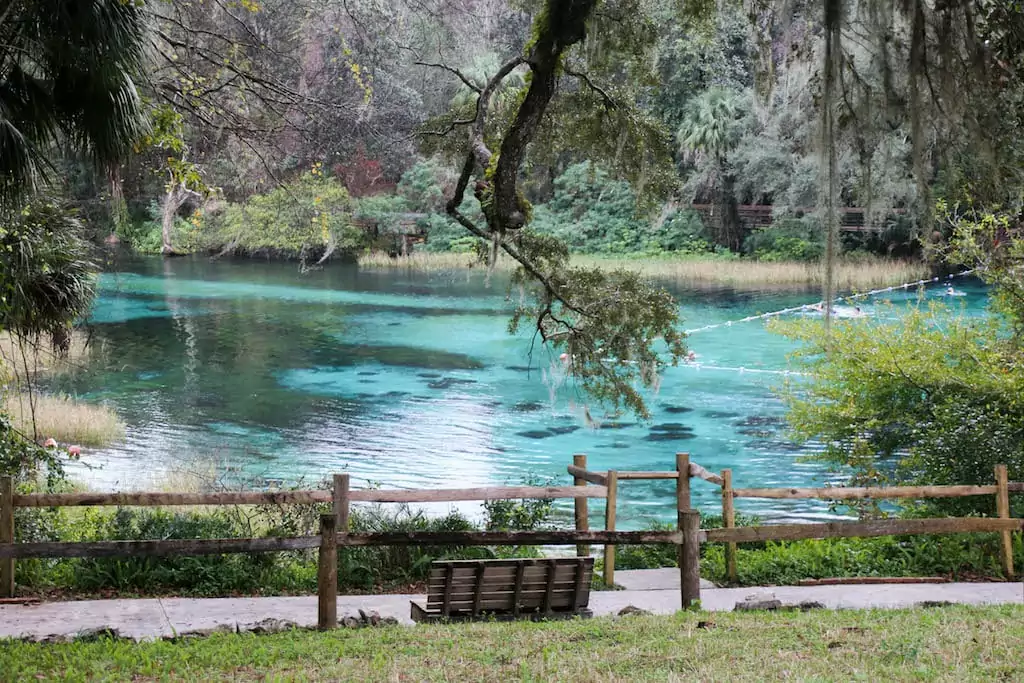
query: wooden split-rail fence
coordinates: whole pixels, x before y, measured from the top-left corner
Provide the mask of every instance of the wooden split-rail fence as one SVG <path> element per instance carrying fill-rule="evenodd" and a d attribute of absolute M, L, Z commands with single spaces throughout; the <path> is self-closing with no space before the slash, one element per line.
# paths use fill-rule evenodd
<path fill-rule="evenodd" d="M 390 545 L 576 545 L 578 555 L 590 555 L 592 543 L 604 545 L 604 583 L 614 585 L 615 545 L 673 544 L 677 546 L 682 608 L 689 609 L 700 601 L 700 543 L 726 543 L 729 580 L 736 580 L 736 543 L 758 541 L 997 531 L 1002 536 L 1001 560 L 1006 576 L 1013 576 L 1011 533 L 1022 531 L 1022 520 L 1010 518 L 1009 494 L 1024 493 L 1024 483 L 1008 482 L 1005 465 L 996 466 L 994 485 L 906 487 L 733 489 L 730 469 L 717 475 L 690 461 L 689 454 L 679 453 L 674 472 L 588 471 L 586 455 L 576 455 L 567 472 L 575 478 L 573 487 L 497 487 L 429 490 L 352 490 L 348 473 L 334 475 L 331 490 L 194 493 L 117 493 L 17 494 L 11 477 L 0 477 L 0 597 L 13 597 L 16 558 L 116 557 L 274 552 L 318 548 L 318 626 L 331 629 L 337 625 L 337 553 L 348 547 Z M 14 509 L 91 506 L 167 506 L 312 504 L 331 503 L 333 512 L 320 516 L 320 535 L 289 537 L 14 543 Z M 561 498 L 575 499 L 574 530 L 423 532 L 350 532 L 349 519 L 351 503 L 418 503 Z M 784 499 L 815 498 L 827 500 L 912 499 L 994 495 L 998 517 L 981 518 L 901 519 L 735 527 L 734 498 L 744 497 Z M 619 481 L 675 479 L 677 528 L 669 531 L 617 531 L 615 527 Z M 700 513 L 691 507 L 690 479 L 699 478 L 721 487 L 724 528 L 700 530 Z M 590 530 L 588 501 L 605 498 L 605 530 Z"/>

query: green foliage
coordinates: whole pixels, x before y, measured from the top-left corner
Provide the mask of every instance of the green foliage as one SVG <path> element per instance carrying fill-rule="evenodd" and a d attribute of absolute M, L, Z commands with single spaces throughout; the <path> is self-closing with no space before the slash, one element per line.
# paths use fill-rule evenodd
<path fill-rule="evenodd" d="M 724 161 L 727 154 L 737 145 L 744 128 L 743 120 L 747 113 L 748 104 L 741 93 L 724 88 L 715 86 L 704 92 L 691 103 L 677 133 L 677 140 L 682 151 L 686 153 L 707 155 L 720 162 Z"/>
<path fill-rule="evenodd" d="M 18 561 L 18 583 L 33 591 L 56 590 L 83 593 L 101 592 L 204 595 L 306 593 L 316 591 L 317 562 L 315 550 L 277 553 L 180 556 Z M 184 512 L 145 508 L 126 508 L 111 512 L 100 509 L 42 511 L 20 509 L 16 517 L 16 534 L 18 542 L 230 538 L 317 535 L 320 514 L 330 510 L 326 505 L 267 505 Z M 537 549 L 531 547 L 369 546 L 339 550 L 339 587 L 348 590 L 370 590 L 414 584 L 427 578 L 431 561 L 442 559 L 492 559 L 498 557 L 537 556 Z M 552 511 L 551 501 L 492 501 L 485 506 L 485 519 L 478 525 L 456 512 L 434 517 L 408 506 L 364 505 L 353 508 L 349 528 L 355 532 L 440 532 L 486 530 L 531 530 L 546 527 Z"/>
<path fill-rule="evenodd" d="M 922 576 L 941 576 L 956 580 L 997 579 L 1004 578 L 999 560 L 1000 541 L 998 534 L 958 534 L 924 536 L 833 539 L 766 543 L 763 548 L 751 549 L 740 545 L 737 554 L 738 584 L 755 586 L 795 584 L 802 579 L 871 576 L 879 577 Z M 708 545 L 702 556 L 702 575 L 716 582 L 724 581 L 726 574 L 724 547 L 718 544 Z M 1018 537 L 1013 544 L 1017 563 L 1024 560 L 1024 545 Z"/>
<path fill-rule="evenodd" d="M 750 233 L 744 242 L 744 252 L 755 259 L 765 261 L 815 261 L 821 258 L 824 248 L 821 232 L 815 220 L 808 218 L 785 218 L 774 221 L 771 227 L 758 229 Z"/>
<path fill-rule="evenodd" d="M 710 251 L 699 215 L 691 211 L 674 211 L 656 226 L 639 209 L 635 192 L 627 182 L 613 179 L 607 171 L 588 161 L 569 166 L 554 182 L 552 199 L 548 202 L 535 207 L 531 230 L 553 236 L 564 241 L 572 252 L 596 254 L 658 254 L 664 252 L 699 253 Z"/>
<path fill-rule="evenodd" d="M 545 275 L 546 283 L 541 287 L 534 275 L 522 266 L 513 273 L 511 286 L 532 294 L 532 301 L 522 296 L 509 325 L 509 331 L 514 334 L 527 323 L 555 352 L 564 351 L 568 360 L 565 367 L 577 384 L 598 402 L 616 412 L 625 408 L 646 419 L 650 414 L 638 388 L 656 384 L 661 370 L 668 364 L 676 364 L 685 352 L 677 302 L 669 292 L 651 286 L 635 271 L 572 267 L 568 266 L 568 250 L 563 242 L 551 236 L 524 230 L 518 237 L 518 247 L 525 260 Z M 560 298 L 553 295 L 552 289 L 561 292 Z"/>
<path fill-rule="evenodd" d="M 224 248 L 247 254 L 273 254 L 303 260 L 320 257 L 327 251 L 350 252 L 362 247 L 362 233 L 349 222 L 353 206 L 346 189 L 335 179 L 324 175 L 318 163 L 312 169 L 292 181 L 265 194 L 252 196 L 245 203 L 229 205 L 213 222 L 213 227 L 206 238 L 209 248 Z"/>
<path fill-rule="evenodd" d="M 806 321 L 777 326 L 782 333 L 804 344 L 795 357 L 809 377 L 786 392 L 790 422 L 798 437 L 823 442 L 822 458 L 837 465 L 852 467 L 855 482 L 942 484 L 991 484 L 994 464 L 1008 464 L 1011 478 L 1024 478 L 1024 423 L 1021 419 L 1022 372 L 1002 354 L 998 321 L 966 318 L 939 304 L 922 303 L 898 314 L 896 322 L 835 322 L 828 338 L 817 323 Z M 928 504 L 953 514 L 969 511 L 992 513 L 992 500 L 969 498 L 937 501 Z"/>
<path fill-rule="evenodd" d="M 139 220 L 121 222 L 117 226 L 115 234 L 135 252 L 142 254 L 161 254 L 163 245 L 161 217 L 161 208 L 155 200 L 149 206 Z M 175 214 L 172 230 L 172 241 L 178 253 L 191 253 L 199 249 L 206 238 L 203 233 L 205 227 L 201 210 L 196 210 L 188 220 Z"/>
<path fill-rule="evenodd" d="M 444 189 L 441 182 L 443 168 L 433 160 L 419 160 L 408 170 L 402 175 L 397 188 L 398 194 L 407 199 L 410 211 L 437 213 L 443 212 L 445 200 Z"/>
<path fill-rule="evenodd" d="M 1000 538 L 997 534 L 958 534 L 951 535 L 834 539 L 739 544 L 737 552 L 737 577 L 739 586 L 793 585 L 803 579 L 861 577 L 943 576 L 956 580 L 987 578 L 1004 578 L 999 558 Z M 620 546 L 616 549 L 616 569 L 648 569 L 677 566 L 677 549 L 673 544 L 660 545 Z M 723 544 L 704 544 L 701 548 L 701 572 L 703 577 L 719 583 L 727 582 L 724 548 Z M 701 518 L 701 528 L 717 528 L 723 526 L 720 516 L 708 515 Z M 1016 562 L 1024 561 L 1024 542 L 1018 537 L 1013 544 Z M 748 526 L 762 523 L 757 517 L 737 515 L 737 526 Z M 649 528 L 656 530 L 673 530 L 672 524 L 652 524 Z"/>
<path fill-rule="evenodd" d="M 18 212 L 0 213 L 0 329 L 34 342 L 46 335 L 56 350 L 66 351 L 70 340 L 70 328 L 75 321 L 88 313 L 94 297 L 97 267 L 91 258 L 89 246 L 81 236 L 81 226 L 72 214 L 48 199 L 39 198 Z"/>
<path fill-rule="evenodd" d="M 686 209 L 674 211 L 666 217 L 664 221 L 652 230 L 652 237 L 657 247 L 657 251 L 649 248 L 646 253 L 653 256 L 658 252 L 665 252 L 677 255 L 695 255 L 712 253 L 714 249 L 705 226 L 700 216 L 696 211 Z"/>
<path fill-rule="evenodd" d="M 9 209 L 32 189 L 40 176 L 50 175 L 50 151 L 62 142 L 84 152 L 101 165 L 120 162 L 144 128 L 139 99 L 132 79 L 142 72 L 148 35 L 143 4 L 118 0 L 74 0 L 67 2 L 27 0 L 4 4 L 0 24 L 0 122 L 0 209 Z"/>
<path fill-rule="evenodd" d="M 56 448 L 44 448 L 14 428 L 7 413 L 0 411 L 0 476 L 11 476 L 17 481 L 29 480 L 43 473 L 50 483 L 56 483 L 64 476 L 63 465 Z M 0 398 L 4 394 L 0 389 Z"/>
<path fill-rule="evenodd" d="M 1011 480 L 1024 480 L 1024 364 L 1020 364 L 1022 304 L 1019 274 L 1015 264 L 1024 247 L 1005 231 L 1010 222 L 1006 216 L 971 213 L 950 217 L 955 230 L 945 257 L 953 263 L 983 268 L 979 273 L 994 286 L 993 316 L 979 319 L 969 317 L 947 305 L 923 300 L 887 321 L 884 313 L 870 322 L 833 323 L 831 334 L 809 321 L 778 325 L 777 330 L 803 344 L 795 357 L 809 377 L 791 386 L 785 397 L 796 436 L 825 444 L 820 457 L 838 466 L 852 468 L 853 481 L 934 484 L 992 484 L 994 464 L 1007 464 Z M 994 501 L 982 498 L 930 500 L 925 508 L 949 514 L 993 513 Z M 1014 500 L 1016 514 L 1024 514 L 1024 501 Z"/>

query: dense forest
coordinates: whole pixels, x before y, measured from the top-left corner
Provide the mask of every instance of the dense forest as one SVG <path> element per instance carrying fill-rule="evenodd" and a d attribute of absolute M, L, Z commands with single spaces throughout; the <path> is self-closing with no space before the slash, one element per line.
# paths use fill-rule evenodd
<path fill-rule="evenodd" d="M 87 157 L 66 150 L 53 161 L 51 191 L 82 217 L 95 241 L 116 241 L 143 252 L 271 255 L 317 261 L 375 247 L 396 250 L 388 235 L 399 222 L 414 222 L 432 251 L 474 251 L 479 240 L 444 211 L 459 179 L 459 154 L 482 87 L 534 40 L 540 4 L 513 0 L 409 3 L 310 1 L 214 2 L 153 2 L 139 8 L 152 31 L 139 64 L 138 92 L 148 124 L 122 163 L 97 170 Z M 523 160 L 520 191 L 531 207 L 531 230 L 561 238 L 573 252 L 616 254 L 742 252 L 763 259 L 819 259 L 825 244 L 820 197 L 823 17 L 817 1 L 688 3 L 622 0 L 603 4 L 591 19 L 590 40 L 570 47 L 562 57 L 547 120 L 537 127 Z M 980 149 L 962 138 L 961 119 L 1013 129 L 1015 92 L 977 101 L 957 87 L 955 77 L 933 78 L 928 68 L 970 56 L 955 43 L 943 54 L 942 31 L 988 47 L 989 65 L 1011 68 L 995 50 L 1005 36 L 997 3 L 984 3 L 970 25 L 922 2 L 921 48 L 917 48 L 917 17 L 886 4 L 850 7 L 837 87 L 836 171 L 840 206 L 864 209 L 863 225 L 876 230 L 843 233 L 845 249 L 904 255 L 914 252 L 933 196 L 960 197 L 979 165 L 1012 150 Z M 499 137 L 530 82 L 530 69 L 517 63 L 495 84 L 485 136 Z M 745 230 L 736 207 L 746 204 L 771 206 L 772 229 Z M 480 201 L 467 195 L 462 212 L 480 216 Z M 863 36 L 880 27 L 880 38 Z"/>

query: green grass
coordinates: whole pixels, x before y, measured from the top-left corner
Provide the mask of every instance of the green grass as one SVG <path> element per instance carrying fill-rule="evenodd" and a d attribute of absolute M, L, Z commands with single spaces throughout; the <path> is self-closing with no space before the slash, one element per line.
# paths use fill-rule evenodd
<path fill-rule="evenodd" d="M 151 680 L 329 680 L 574 681 L 771 680 L 976 681 L 1021 680 L 1024 676 L 1020 645 L 1024 640 L 1024 606 L 956 607 L 894 611 L 833 611 L 763 614 L 680 614 L 670 617 L 636 617 L 548 623 L 491 623 L 450 626 L 393 627 L 324 633 L 300 631 L 274 635 L 216 635 L 205 639 L 137 644 L 119 641 L 47 645 L 0 641 L 0 679 L 94 681 Z"/>

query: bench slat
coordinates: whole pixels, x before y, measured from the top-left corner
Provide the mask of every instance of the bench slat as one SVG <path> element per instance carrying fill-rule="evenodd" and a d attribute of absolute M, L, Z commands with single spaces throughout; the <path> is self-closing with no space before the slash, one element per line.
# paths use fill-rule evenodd
<path fill-rule="evenodd" d="M 510 584 L 515 580 L 516 572 L 513 568 L 502 568 L 484 567 L 484 581 L 504 581 Z M 525 568 L 524 581 L 543 582 L 549 580 L 549 569 L 544 566 L 529 566 Z M 477 580 L 478 570 L 474 568 L 466 568 L 453 570 L 452 579 L 457 583 L 472 583 Z M 576 566 L 562 566 L 556 567 L 554 575 L 557 580 L 570 581 L 575 580 Z M 428 585 L 442 585 L 447 579 L 447 573 L 428 576 Z"/>
<path fill-rule="evenodd" d="M 514 581 L 501 579 L 497 580 L 485 575 L 482 581 L 468 580 L 458 580 L 451 582 L 455 591 L 473 591 L 477 585 L 482 585 L 486 589 L 506 587 L 510 587 Z M 577 579 L 575 575 L 559 576 L 552 584 L 558 586 L 574 586 Z M 549 582 L 545 580 L 527 576 L 523 582 L 524 586 L 546 586 Z M 444 581 L 428 583 L 428 592 L 440 594 L 446 585 Z M 583 572 L 584 578 L 592 577 L 592 572 Z"/>
<path fill-rule="evenodd" d="M 485 591 L 480 591 L 480 595 L 485 598 L 512 595 L 516 591 L 508 585 L 502 588 Z M 461 591 L 453 591 L 448 598 L 453 601 L 472 601 L 476 596 L 476 591 L 465 590 Z M 523 595 L 530 595 L 535 594 L 542 595 L 548 592 L 547 586 L 525 586 L 518 592 Z M 575 586 L 571 584 L 566 584 L 551 590 L 551 595 L 570 595 L 575 593 Z M 427 595 L 427 602 L 431 604 L 441 604 L 444 600 L 443 595 Z"/>

